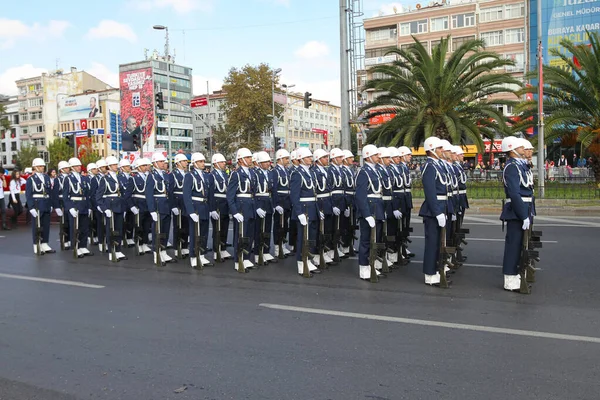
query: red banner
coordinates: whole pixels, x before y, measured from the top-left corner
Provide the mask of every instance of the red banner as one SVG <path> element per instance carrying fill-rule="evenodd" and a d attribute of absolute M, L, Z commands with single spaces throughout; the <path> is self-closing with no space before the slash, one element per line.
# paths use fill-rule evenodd
<path fill-rule="evenodd" d="M 121 109 L 121 114 L 123 126 L 121 130 L 121 142 L 123 147 L 123 151 L 133 151 L 137 150 L 133 143 L 133 134 L 143 135 L 143 143 L 149 143 L 151 149 L 153 149 L 155 141 L 153 136 L 154 118 L 154 90 L 152 68 L 145 68 L 136 70 L 123 72 L 120 73 Z"/>
<path fill-rule="evenodd" d="M 190 101 L 190 106 L 191 108 L 195 108 L 205 106 L 209 105 L 208 104 L 208 99 L 205 97 L 201 97 L 203 98 L 195 98 Z"/>
<path fill-rule="evenodd" d="M 394 113 L 384 113 L 386 114 L 382 114 L 374 116 L 369 118 L 369 124 L 372 125 L 378 125 L 389 121 L 394 118 L 396 114 Z"/>

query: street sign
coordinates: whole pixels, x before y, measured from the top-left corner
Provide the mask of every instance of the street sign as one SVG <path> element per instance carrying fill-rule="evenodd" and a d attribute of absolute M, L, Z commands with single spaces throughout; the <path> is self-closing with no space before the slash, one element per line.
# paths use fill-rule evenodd
<path fill-rule="evenodd" d="M 326 134 L 329 132 L 326 130 L 316 128 L 312 128 L 311 131 L 315 133 L 327 135 Z"/>
<path fill-rule="evenodd" d="M 205 96 L 204 98 L 196 98 L 191 100 L 190 103 L 190 107 L 192 108 L 196 108 L 209 105 L 208 104 L 208 100 Z"/>
<path fill-rule="evenodd" d="M 300 142 L 299 147 L 309 147 L 309 144 L 307 143 L 301 143 Z"/>

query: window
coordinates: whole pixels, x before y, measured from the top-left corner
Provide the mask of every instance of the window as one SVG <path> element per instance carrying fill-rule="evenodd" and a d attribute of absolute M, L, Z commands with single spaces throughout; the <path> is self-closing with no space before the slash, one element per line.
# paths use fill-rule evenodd
<path fill-rule="evenodd" d="M 35 120 L 42 119 L 42 113 L 41 111 L 39 112 L 31 112 L 29 115 L 29 119 L 31 120 Z"/>
<path fill-rule="evenodd" d="M 512 53 L 510 54 L 504 54 L 504 58 L 511 60 L 515 62 L 515 66 L 507 66 L 506 69 L 508 72 L 523 71 L 524 69 L 525 58 L 523 53 Z"/>
<path fill-rule="evenodd" d="M 448 17 L 446 16 L 447 17 L 432 18 L 431 21 L 431 32 L 434 32 L 444 30 L 448 30 L 449 26 L 448 23 Z"/>
<path fill-rule="evenodd" d="M 371 42 L 374 41 L 386 41 L 391 39 L 395 39 L 397 35 L 397 30 L 396 26 L 389 26 L 391 27 L 386 27 L 378 29 L 368 30 L 367 33 L 367 40 Z"/>
<path fill-rule="evenodd" d="M 503 32 L 501 31 L 492 31 L 490 32 L 483 32 L 480 34 L 480 38 L 484 41 L 486 46 L 490 46 L 501 45 L 503 44 Z"/>
<path fill-rule="evenodd" d="M 36 126 L 35 129 L 37 133 L 41 133 L 44 132 L 44 128 L 43 125 L 38 125 L 40 126 Z"/>
<path fill-rule="evenodd" d="M 372 74 L 372 79 L 385 79 L 390 78 L 390 75 L 385 74 L 380 72 L 376 72 Z"/>
<path fill-rule="evenodd" d="M 473 13 L 466 13 L 464 14 L 460 14 L 452 16 L 452 28 L 457 28 L 470 27 L 475 26 L 475 14 Z"/>
<path fill-rule="evenodd" d="M 12 151 L 16 151 L 17 149 L 17 144 L 16 142 L 12 142 L 11 145 L 11 149 Z"/>
<path fill-rule="evenodd" d="M 502 15 L 503 11 L 503 7 L 501 6 L 495 6 L 497 7 L 484 8 L 480 10 L 480 23 L 500 20 L 504 17 Z"/>
<path fill-rule="evenodd" d="M 29 99 L 28 102 L 29 107 L 38 107 L 43 105 L 43 99 L 41 98 L 36 98 L 32 99 Z"/>
<path fill-rule="evenodd" d="M 524 3 L 519 3 L 517 4 L 509 4 L 505 6 L 505 18 L 507 19 L 516 18 L 520 18 L 524 17 L 525 13 L 525 8 Z"/>
<path fill-rule="evenodd" d="M 441 43 L 441 40 L 433 40 L 430 43 L 430 47 L 432 52 L 433 50 L 433 49 Z"/>
<path fill-rule="evenodd" d="M 381 48 L 377 49 L 369 49 L 365 51 L 365 58 L 372 58 L 385 56 L 388 50 L 387 48 Z"/>
<path fill-rule="evenodd" d="M 427 32 L 428 19 L 424 19 L 407 23 L 402 23 L 400 26 L 400 31 L 401 29 L 400 35 L 405 35 L 403 36 L 414 34 L 423 33 Z"/>
<path fill-rule="evenodd" d="M 509 29 L 505 30 L 505 44 L 522 43 L 524 42 L 524 28 L 518 28 L 516 29 Z"/>
<path fill-rule="evenodd" d="M 452 38 L 452 51 L 456 51 L 459 47 L 468 41 L 476 39 L 474 35 L 470 35 L 472 36 L 456 37 Z"/>
<path fill-rule="evenodd" d="M 28 114 L 20 114 L 20 116 L 19 116 L 21 121 L 27 121 L 28 119 Z"/>

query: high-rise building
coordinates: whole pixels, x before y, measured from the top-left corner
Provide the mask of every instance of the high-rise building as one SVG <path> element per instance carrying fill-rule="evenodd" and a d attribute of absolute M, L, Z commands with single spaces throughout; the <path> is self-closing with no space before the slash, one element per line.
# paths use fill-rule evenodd
<path fill-rule="evenodd" d="M 16 96 L 14 97 L 4 97 L 0 96 L 0 103 L 4 108 L 4 114 L 0 115 L 0 120 L 5 120 L 8 122 L 9 128 L 5 129 L 0 125 L 0 164 L 4 169 L 14 169 L 17 153 L 20 149 L 21 145 L 20 141 L 21 131 L 19 124 L 19 103 Z"/>
<path fill-rule="evenodd" d="M 224 91 L 214 91 L 210 94 L 203 94 L 195 97 L 192 101 L 194 116 L 194 146 L 195 150 L 212 156 L 212 146 L 210 140 L 212 137 L 212 130 L 217 127 L 225 125 L 226 119 L 225 114 L 221 108 L 227 95 Z"/>

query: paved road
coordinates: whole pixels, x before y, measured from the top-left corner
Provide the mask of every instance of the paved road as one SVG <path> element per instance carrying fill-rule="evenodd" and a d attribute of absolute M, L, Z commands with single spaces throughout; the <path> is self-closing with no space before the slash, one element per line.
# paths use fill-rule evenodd
<path fill-rule="evenodd" d="M 526 296 L 501 291 L 502 232 L 496 216 L 476 216 L 466 219 L 471 232 L 466 252 L 468 263 L 453 277 L 454 283 L 448 291 L 424 286 L 420 264 L 423 248 L 422 227 L 416 218 L 412 250 L 418 255 L 412 263 L 374 285 L 357 279 L 357 260 L 349 260 L 310 280 L 296 276 L 293 259 L 246 274 L 235 273 L 232 262 L 198 272 L 181 263 L 157 270 L 146 255 L 142 261 L 134 258 L 116 265 L 99 256 L 76 263 L 68 252 L 36 258 L 30 251 L 29 231 L 1 232 L 0 241 L 0 400 L 9 399 L 161 399 L 511 399 L 598 399 L 600 342 L 598 251 L 600 218 L 538 218 L 536 226 L 544 232 L 543 260 L 532 295 Z M 23 279 L 48 279 L 44 282 Z"/>

